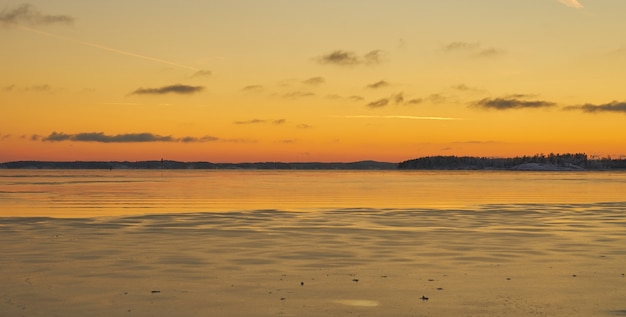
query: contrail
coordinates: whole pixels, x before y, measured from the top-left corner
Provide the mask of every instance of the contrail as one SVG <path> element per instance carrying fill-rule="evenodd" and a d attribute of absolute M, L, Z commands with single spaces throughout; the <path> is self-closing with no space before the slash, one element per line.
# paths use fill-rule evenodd
<path fill-rule="evenodd" d="M 360 115 L 355 115 L 337 116 L 335 115 L 330 117 L 343 118 L 363 118 L 368 119 L 366 118 L 391 119 L 400 119 L 423 120 L 464 120 L 460 118 L 443 117 L 421 116 L 414 116 L 394 115 L 382 116 Z"/>
<path fill-rule="evenodd" d="M 569 7 L 582 9 L 584 6 L 576 0 L 560 0 L 558 1 L 565 5 Z"/>
<path fill-rule="evenodd" d="M 114 53 L 121 55 L 129 56 L 141 59 L 178 67 L 195 71 L 199 71 L 200 69 L 178 63 L 165 60 L 148 56 L 138 54 L 113 48 L 97 44 L 70 38 L 27 27 L 23 26 L 17 26 L 20 28 L 27 31 L 41 35 L 79 44 L 102 50 Z"/>

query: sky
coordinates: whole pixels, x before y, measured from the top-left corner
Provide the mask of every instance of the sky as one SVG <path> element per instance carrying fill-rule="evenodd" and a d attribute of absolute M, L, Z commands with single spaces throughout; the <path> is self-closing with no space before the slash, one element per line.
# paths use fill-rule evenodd
<path fill-rule="evenodd" d="M 424 156 L 443 155 L 497 157 L 557 153 L 585 153 L 592 157 L 626 156 L 626 25 L 624 0 L 393 0 L 324 0 L 310 1 L 288 0 L 137 0 L 129 1 L 35 0 L 28 2 L 0 0 L 0 162 L 23 160 L 73 161 L 84 160 L 167 160 L 220 162 L 303 161 L 340 162 L 367 160 L 398 162 Z"/>

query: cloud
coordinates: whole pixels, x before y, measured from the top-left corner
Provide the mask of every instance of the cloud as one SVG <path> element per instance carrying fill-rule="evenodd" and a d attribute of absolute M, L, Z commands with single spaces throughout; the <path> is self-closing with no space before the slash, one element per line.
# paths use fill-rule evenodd
<path fill-rule="evenodd" d="M 301 82 L 308 85 L 318 85 L 324 83 L 325 83 L 325 79 L 322 77 L 311 77 Z"/>
<path fill-rule="evenodd" d="M 22 4 L 12 9 L 3 9 L 0 13 L 0 24 L 7 26 L 13 26 L 26 25 L 31 26 L 57 24 L 72 24 L 75 19 L 68 15 L 51 15 L 42 13 L 32 5 L 28 4 Z"/>
<path fill-rule="evenodd" d="M 366 88 L 373 89 L 383 88 L 388 86 L 390 85 L 387 81 L 381 80 L 380 81 L 367 85 Z"/>
<path fill-rule="evenodd" d="M 557 0 L 561 3 L 569 7 L 581 9 L 585 7 L 577 0 Z"/>
<path fill-rule="evenodd" d="M 444 46 L 444 50 L 449 52 L 458 51 L 469 50 L 473 50 L 477 49 L 481 46 L 480 43 L 474 42 L 452 42 Z"/>
<path fill-rule="evenodd" d="M 485 109 L 504 110 L 516 109 L 535 108 L 548 108 L 556 106 L 556 103 L 547 101 L 539 100 L 527 101 L 512 97 L 507 97 L 503 98 L 486 98 L 478 101 L 473 104 L 474 106 Z"/>
<path fill-rule="evenodd" d="M 179 141 L 185 143 L 207 142 L 219 141 L 220 139 L 216 137 L 211 136 L 207 136 L 199 137 L 201 138 L 187 136 L 187 137 L 180 138 Z"/>
<path fill-rule="evenodd" d="M 493 57 L 503 55 L 505 51 L 493 47 L 483 48 L 481 43 L 477 42 L 469 42 L 455 41 L 457 42 L 452 42 L 443 46 L 443 50 L 448 53 L 461 52 L 471 53 L 472 56 L 479 57 Z"/>
<path fill-rule="evenodd" d="M 139 88 L 130 94 L 137 95 L 151 94 L 156 95 L 167 94 L 171 93 L 178 94 L 191 94 L 199 92 L 205 89 L 201 86 L 193 86 L 178 84 L 173 85 L 165 86 L 158 88 Z"/>
<path fill-rule="evenodd" d="M 346 66 L 355 65 L 368 65 L 377 64 L 382 62 L 385 53 L 381 50 L 373 50 L 361 56 L 354 52 L 341 50 L 336 50 L 332 52 L 322 56 L 318 58 L 318 62 L 325 64 L 330 64 Z"/>
<path fill-rule="evenodd" d="M 367 104 L 367 107 L 374 108 L 379 108 L 384 107 L 390 104 L 401 105 L 412 105 L 421 103 L 423 100 L 420 98 L 411 99 L 407 101 L 405 97 L 404 92 L 398 92 L 400 93 L 392 94 L 391 96 L 374 101 Z"/>
<path fill-rule="evenodd" d="M 295 139 L 282 139 L 284 140 L 280 140 L 276 141 L 279 143 L 286 144 L 291 144 L 297 142 L 297 140 Z"/>
<path fill-rule="evenodd" d="M 217 141 L 221 139 L 211 136 L 205 136 L 200 138 L 188 136 L 177 138 L 170 136 L 163 136 L 151 133 L 133 133 L 112 135 L 108 135 L 102 132 L 86 132 L 74 134 L 68 134 L 61 132 L 53 132 L 46 137 L 41 137 L 34 135 L 30 138 L 33 140 L 38 140 L 40 139 L 45 142 L 60 142 L 64 141 L 85 142 L 112 143 L 135 143 L 158 142 L 182 142 L 186 143 L 195 142 L 202 142 Z"/>
<path fill-rule="evenodd" d="M 238 121 L 233 122 L 233 124 L 240 125 L 244 125 L 263 124 L 268 123 L 268 120 L 256 119 L 250 119 L 252 120 Z M 280 118 L 282 119 L 276 119 L 271 121 L 272 124 L 276 125 L 280 125 L 285 124 L 288 120 Z"/>
<path fill-rule="evenodd" d="M 240 121 L 236 121 L 233 123 L 239 125 L 254 124 L 259 124 L 267 122 L 265 121 L 267 120 L 255 119 L 250 119 L 252 120 Z"/>
<path fill-rule="evenodd" d="M 316 96 L 315 95 L 315 93 L 309 92 L 296 91 L 294 92 L 288 93 L 283 95 L 282 97 L 284 98 L 293 99 Z"/>
<path fill-rule="evenodd" d="M 586 113 L 614 112 L 622 113 L 626 114 L 626 101 L 620 102 L 614 101 L 609 103 L 596 105 L 597 104 L 586 104 L 579 106 L 569 106 L 564 108 L 564 110 L 579 110 Z"/>
<path fill-rule="evenodd" d="M 212 75 L 212 72 L 208 70 L 200 70 L 191 75 L 191 78 L 202 77 L 208 77 Z"/>
<path fill-rule="evenodd" d="M 307 129 L 314 128 L 311 125 L 305 124 L 298 124 L 296 127 L 300 129 Z"/>
<path fill-rule="evenodd" d="M 416 116 L 394 115 L 379 116 L 359 115 L 348 115 L 346 116 L 330 116 L 336 118 L 359 119 L 399 119 L 422 120 L 441 120 L 445 121 L 450 120 L 464 120 L 460 118 L 446 117 L 424 116 Z"/>
<path fill-rule="evenodd" d="M 421 98 L 413 98 L 415 99 L 411 99 L 406 102 L 406 104 L 413 105 L 419 104 L 423 102 L 423 99 Z"/>
<path fill-rule="evenodd" d="M 51 91 L 52 87 L 51 86 L 46 84 L 41 84 L 43 85 L 35 85 L 28 87 L 24 89 L 25 91 L 44 92 L 46 92 Z"/>
<path fill-rule="evenodd" d="M 493 48 L 488 48 L 480 51 L 475 54 L 473 54 L 477 57 L 493 57 L 505 54 L 505 51 L 499 49 Z"/>
<path fill-rule="evenodd" d="M 377 100 L 369 103 L 368 102 L 367 107 L 374 108 L 379 108 L 387 106 L 389 103 L 389 98 L 384 98 Z"/>
<path fill-rule="evenodd" d="M 263 88 L 263 86 L 261 85 L 249 85 L 244 87 L 240 90 L 247 92 L 257 92 L 262 90 Z"/>
<path fill-rule="evenodd" d="M 381 63 L 384 57 L 384 52 L 381 50 L 374 50 L 369 52 L 364 55 L 364 62 L 367 64 L 376 64 Z"/>

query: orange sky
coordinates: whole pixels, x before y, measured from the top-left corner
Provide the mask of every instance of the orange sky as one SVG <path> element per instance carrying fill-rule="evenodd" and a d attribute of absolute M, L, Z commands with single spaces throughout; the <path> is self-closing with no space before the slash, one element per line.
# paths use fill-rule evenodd
<path fill-rule="evenodd" d="M 171 160 L 225 162 L 262 161 L 343 161 L 374 160 L 397 162 L 421 156 L 438 155 L 508 156 L 544 153 L 582 152 L 592 155 L 619 157 L 626 154 L 626 76 L 626 42 L 624 38 L 626 2 L 619 0 L 462 1 L 458 0 L 422 1 L 242 1 L 116 1 L 99 2 L 38 0 L 27 3 L 11 1 L 0 2 L 0 34 L 3 44 L 0 53 L 0 162 L 20 160 Z"/>

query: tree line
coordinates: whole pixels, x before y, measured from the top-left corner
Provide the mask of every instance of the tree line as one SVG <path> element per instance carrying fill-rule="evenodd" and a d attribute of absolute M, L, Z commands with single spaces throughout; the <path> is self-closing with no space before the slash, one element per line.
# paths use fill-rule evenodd
<path fill-rule="evenodd" d="M 595 170 L 610 169 L 626 169 L 626 159 L 612 159 L 610 158 L 590 159 L 586 153 L 572 153 L 558 154 L 551 153 L 549 154 L 538 154 L 531 156 L 520 156 L 509 158 L 496 158 L 482 157 L 460 156 L 432 156 L 417 158 L 399 163 L 398 168 L 403 169 L 422 169 L 445 170 L 471 170 L 494 169 L 511 169 L 531 163 L 563 169 L 591 169 Z"/>

